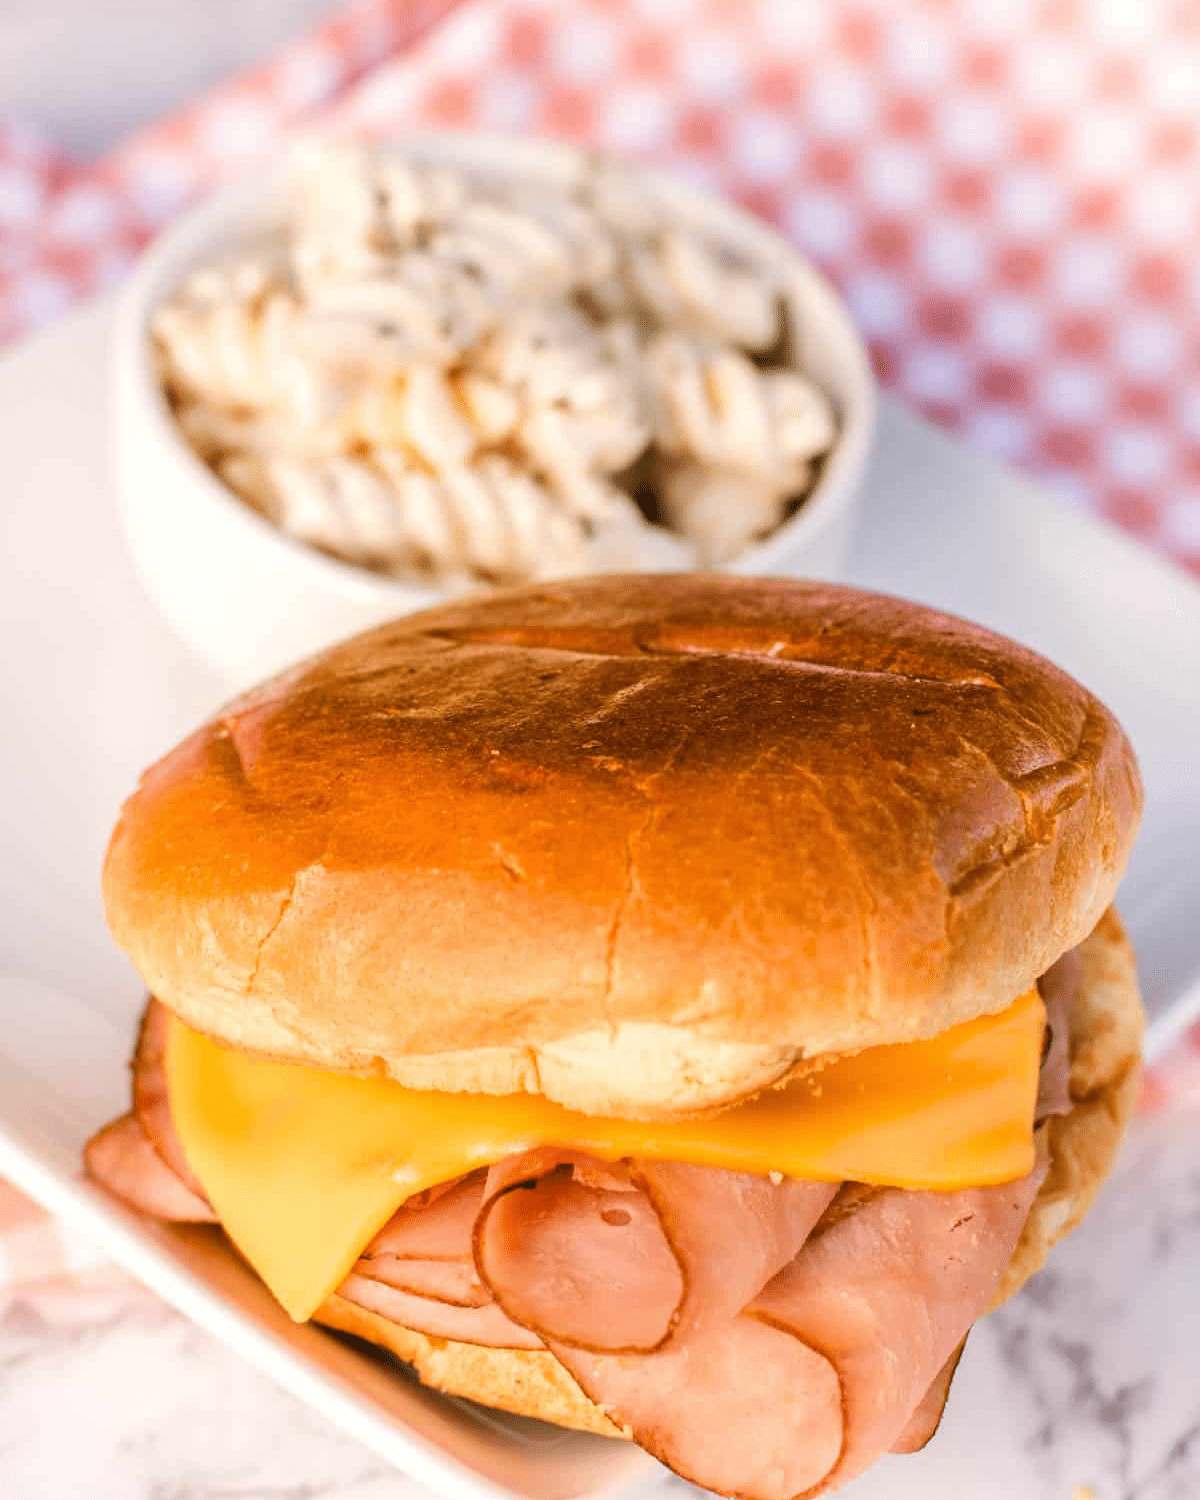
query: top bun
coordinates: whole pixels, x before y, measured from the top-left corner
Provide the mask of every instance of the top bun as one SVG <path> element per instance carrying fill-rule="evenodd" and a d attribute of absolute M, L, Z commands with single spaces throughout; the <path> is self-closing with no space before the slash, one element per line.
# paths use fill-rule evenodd
<path fill-rule="evenodd" d="M 1131 747 L 1113 716 L 1082 686 L 1035 654 L 972 624 L 896 599 L 817 583 L 687 575 L 582 580 L 518 588 L 416 614 L 335 647 L 241 698 L 148 771 L 123 810 L 107 856 L 103 885 L 111 928 L 156 995 L 192 1026 L 237 1046 L 330 1068 L 380 1071 L 412 1086 L 489 1092 L 536 1091 L 585 1111 L 658 1118 L 719 1106 L 766 1085 L 806 1058 L 924 1037 L 1008 1004 L 1096 926 L 1122 876 L 1139 817 L 1142 791 Z"/>

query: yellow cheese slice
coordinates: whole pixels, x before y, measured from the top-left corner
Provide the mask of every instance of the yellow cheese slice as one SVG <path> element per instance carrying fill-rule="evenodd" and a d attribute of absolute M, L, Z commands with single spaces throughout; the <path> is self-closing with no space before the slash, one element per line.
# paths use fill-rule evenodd
<path fill-rule="evenodd" d="M 871 1048 L 716 1115 L 681 1122 L 650 1123 L 586 1116 L 533 1095 L 493 1096 L 414 1091 L 388 1080 L 331 1073 L 308 1066 L 270 1061 L 223 1047 L 173 1020 L 165 1062 L 172 1114 L 186 1157 L 230 1236 L 294 1320 L 306 1320 L 345 1276 L 368 1243 L 406 1197 L 535 1145 L 573 1146 L 606 1161 L 639 1156 L 826 1181 L 846 1180 L 936 1190 L 1004 1182 L 1026 1174 L 1034 1163 L 1032 1132 L 1044 1025 L 1044 1010 L 1035 989 L 1000 1014 L 968 1022 L 928 1041 Z"/>

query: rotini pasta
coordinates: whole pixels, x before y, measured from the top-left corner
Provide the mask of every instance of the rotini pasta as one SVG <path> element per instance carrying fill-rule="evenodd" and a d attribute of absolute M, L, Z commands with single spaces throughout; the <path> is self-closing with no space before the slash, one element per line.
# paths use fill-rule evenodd
<path fill-rule="evenodd" d="M 401 454 L 384 449 L 372 461 L 341 456 L 316 460 L 281 454 L 226 460 L 220 469 L 224 477 L 287 534 L 346 559 L 402 575 L 416 574 L 464 584 L 474 575 L 497 583 L 532 577 L 552 577 L 580 570 L 587 539 L 579 524 L 561 512 L 535 480 L 500 456 L 489 456 L 473 466 L 448 469 L 436 475 L 407 463 Z"/>
<path fill-rule="evenodd" d="M 731 561 L 749 546 L 771 532 L 787 513 L 789 498 L 787 491 L 755 474 L 708 467 L 687 459 L 680 461 L 662 461 L 658 475 L 658 490 L 664 515 L 674 528 L 692 539 L 701 565 L 715 568 Z"/>
<path fill-rule="evenodd" d="M 224 481 L 285 533 L 355 564 L 455 587 L 600 569 L 722 565 L 777 525 L 811 483 L 814 461 L 837 437 L 832 404 L 801 372 L 781 363 L 781 297 L 776 278 L 685 223 L 668 222 L 628 174 L 601 167 L 569 192 L 433 169 L 371 147 L 309 144 L 293 163 L 289 219 L 278 245 L 193 275 L 157 313 L 153 328 L 162 378 L 185 438 Z"/>
<path fill-rule="evenodd" d="M 180 393 L 215 406 L 250 408 L 275 403 L 279 387 L 279 352 L 292 313 L 286 297 L 276 294 L 256 266 L 238 265 L 222 276 L 208 271 L 184 284 L 174 300 L 157 310 L 152 327 L 165 380 Z"/>
<path fill-rule="evenodd" d="M 494 304 L 486 289 L 463 269 L 436 259 L 424 251 L 415 251 L 386 271 L 320 283 L 308 290 L 308 340 L 328 361 L 398 368 L 415 359 L 449 364 L 458 358 L 482 336 L 495 320 Z"/>
<path fill-rule="evenodd" d="M 199 456 L 210 462 L 229 454 L 268 454 L 276 452 L 315 455 L 335 455 L 343 447 L 336 430 L 316 425 L 304 426 L 272 412 L 245 413 L 218 408 L 201 401 L 180 403 L 176 410 L 176 421 Z"/>
<path fill-rule="evenodd" d="M 767 349 L 779 338 L 780 302 L 778 290 L 761 276 L 732 264 L 718 249 L 693 235 L 676 229 L 668 229 L 631 246 L 625 256 L 625 271 L 636 303 L 655 324 L 725 341 L 736 347 L 756 351 Z"/>
<path fill-rule="evenodd" d="M 289 237 L 290 262 L 296 278 L 305 289 L 329 280 L 356 279 L 388 268 L 400 254 L 413 248 L 433 226 L 450 221 L 468 196 L 465 182 L 456 174 L 420 167 L 392 153 L 316 140 L 303 143 L 293 152 L 288 176 L 292 231 Z"/>
<path fill-rule="evenodd" d="M 445 372 L 435 366 L 418 364 L 393 379 L 365 388 L 345 414 L 347 436 L 360 445 L 404 452 L 434 472 L 471 462 L 483 439 L 464 404 L 458 398 Z"/>
<path fill-rule="evenodd" d="M 674 333 L 662 333 L 649 340 L 646 363 L 652 395 L 655 440 L 663 452 L 718 469 L 737 471 L 769 481 L 786 492 L 797 488 L 813 457 L 830 446 L 835 431 L 829 400 L 810 382 L 794 370 L 762 370 L 738 350 Z"/>

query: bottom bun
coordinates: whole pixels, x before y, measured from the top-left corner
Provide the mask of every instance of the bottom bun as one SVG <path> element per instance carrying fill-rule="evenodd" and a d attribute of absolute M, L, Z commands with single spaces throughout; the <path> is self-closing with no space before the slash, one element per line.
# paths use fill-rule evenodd
<path fill-rule="evenodd" d="M 401 1326 L 336 1294 L 329 1296 L 315 1314 L 314 1321 L 381 1346 L 413 1366 L 423 1383 L 447 1394 L 464 1397 L 490 1407 L 568 1427 L 612 1437 L 630 1436 L 612 1423 L 597 1405 L 590 1401 L 562 1365 L 548 1351 L 496 1348 L 434 1337 Z"/>
<path fill-rule="evenodd" d="M 1011 1260 L 1000 1281 L 993 1308 L 1015 1293 L 1044 1263 L 1051 1248 L 1082 1222 L 1114 1162 L 1121 1139 L 1138 1103 L 1141 1077 L 1141 1046 L 1144 1021 L 1134 953 L 1115 910 L 1110 908 L 1080 948 L 1081 976 L 1071 1013 L 1070 1112 L 1047 1121 L 1050 1167 Z"/>
<path fill-rule="evenodd" d="M 1071 1113 L 1047 1121 L 1050 1168 L 992 1304 L 1002 1303 L 1042 1266 L 1051 1248 L 1082 1221 L 1110 1169 L 1139 1093 L 1142 1013 L 1134 956 L 1116 913 L 1110 910 L 1081 947 L 1082 974 L 1071 1015 Z M 550 1352 L 492 1348 L 437 1338 L 405 1328 L 334 1294 L 319 1309 L 314 1320 L 381 1346 L 413 1366 L 425 1385 L 504 1411 L 606 1436 L 629 1437 L 593 1404 Z"/>

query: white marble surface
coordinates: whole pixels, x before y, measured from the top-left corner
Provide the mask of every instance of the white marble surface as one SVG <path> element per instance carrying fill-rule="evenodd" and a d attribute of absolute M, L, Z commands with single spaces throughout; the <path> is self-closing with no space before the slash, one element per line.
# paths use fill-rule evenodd
<path fill-rule="evenodd" d="M 942 1431 L 922 1456 L 890 1459 L 847 1492 L 848 1500 L 1191 1500 L 1200 1495 L 1200 1117 L 1142 1121 L 1134 1130 L 1113 1181 L 1085 1226 L 1021 1295 L 973 1333 Z M 20 1500 L 396 1500 L 419 1489 L 271 1385 L 213 1339 L 141 1293 L 126 1312 L 83 1328 L 55 1326 L 19 1307 L 0 1320 L 0 1494 Z"/>

